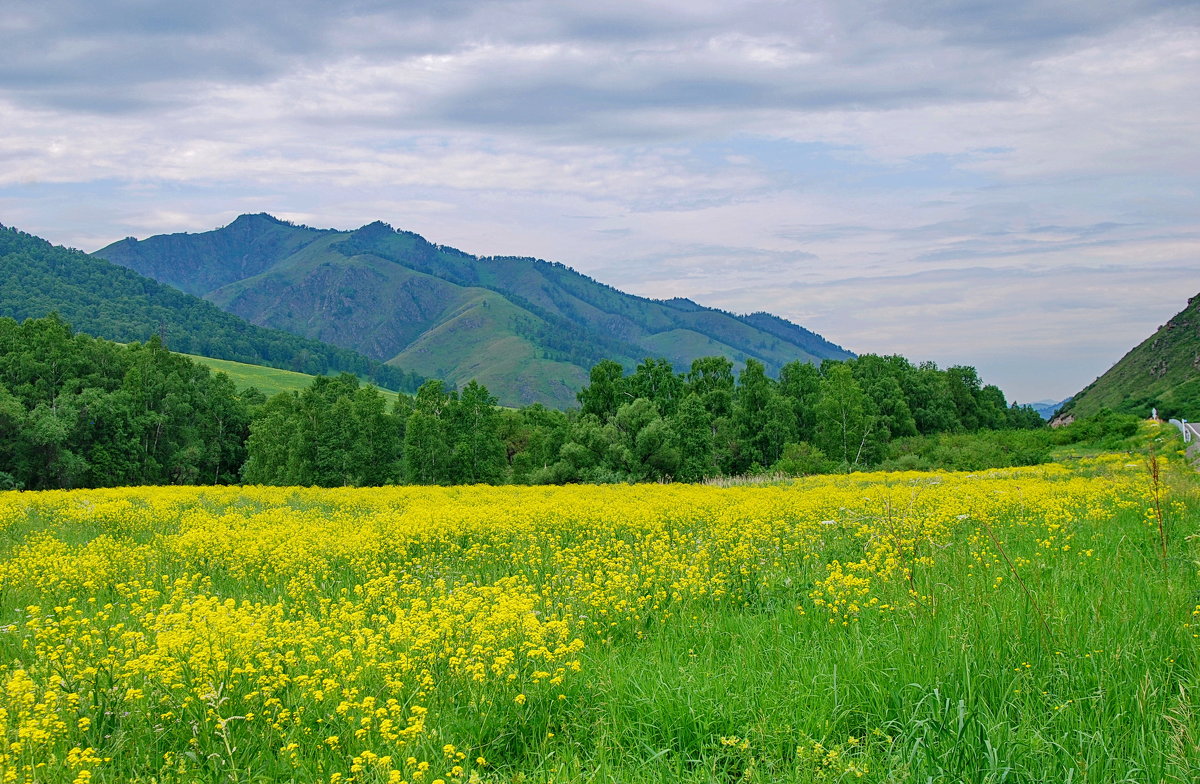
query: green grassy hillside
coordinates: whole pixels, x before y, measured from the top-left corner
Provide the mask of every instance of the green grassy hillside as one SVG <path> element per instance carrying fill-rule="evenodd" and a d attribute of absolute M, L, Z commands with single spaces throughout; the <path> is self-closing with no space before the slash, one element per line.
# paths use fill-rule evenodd
<path fill-rule="evenodd" d="M 501 401 L 550 401 L 563 407 L 575 403 L 575 391 L 587 383 L 587 372 L 581 367 L 546 356 L 541 347 L 522 331 L 521 324 L 533 321 L 530 315 L 501 296 L 485 289 L 465 289 L 475 293 L 474 298 L 456 303 L 441 314 L 434 327 L 426 331 L 392 360 L 463 386 L 474 378 L 491 390 L 504 389 L 507 394 Z"/>
<path fill-rule="evenodd" d="M 256 388 L 268 397 L 283 392 L 301 391 L 310 385 L 315 376 L 296 372 L 227 360 L 216 359 L 199 355 L 185 354 L 189 358 L 210 368 L 228 375 L 238 389 Z M 391 405 L 400 395 L 390 390 L 378 388 Z"/>
<path fill-rule="evenodd" d="M 1064 406 L 1059 416 L 1086 416 L 1106 407 L 1121 412 L 1148 416 L 1156 406 L 1161 416 L 1181 416 L 1190 419 L 1200 419 L 1200 294 L 1189 300 L 1186 308 L 1177 314 L 1151 336 L 1129 352 L 1107 372 L 1086 387 Z"/>
<path fill-rule="evenodd" d="M 95 254 L 201 296 L 246 320 L 352 349 L 370 357 L 460 384 L 476 378 L 508 405 L 540 402 L 560 407 L 573 404 L 591 366 L 602 359 L 615 359 L 630 369 L 647 356 L 665 356 L 680 370 L 702 355 L 721 354 L 740 364 L 753 357 L 774 372 L 791 360 L 845 359 L 852 355 L 808 330 L 768 314 L 739 316 L 681 299 L 658 301 L 629 295 L 558 264 L 533 259 L 476 257 L 377 222 L 347 233 L 292 225 L 265 215 L 241 216 L 227 227 L 202 234 L 175 234 L 114 243 Z"/>

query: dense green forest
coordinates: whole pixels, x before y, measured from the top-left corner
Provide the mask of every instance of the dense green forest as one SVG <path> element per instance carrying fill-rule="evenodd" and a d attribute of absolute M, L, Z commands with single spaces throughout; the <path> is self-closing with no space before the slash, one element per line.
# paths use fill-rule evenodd
<path fill-rule="evenodd" d="M 21 322 L 0 317 L 0 487 L 35 489 L 106 485 L 235 483 L 338 486 L 342 485 L 698 481 L 715 477 L 770 473 L 793 475 L 885 468 L 981 468 L 1044 462 L 1053 443 L 1129 436 L 1137 420 L 1105 411 L 1052 433 L 1030 407 L 1008 406 L 1000 389 L 982 383 L 973 367 L 916 365 L 901 357 L 866 356 L 814 365 L 795 361 L 773 378 L 753 359 L 736 375 L 732 361 L 718 356 L 696 359 L 687 373 L 676 373 L 666 359 L 646 359 L 631 374 L 607 359 L 593 367 L 576 409 L 561 411 L 535 404 L 519 409 L 502 409 L 488 390 L 474 381 L 457 391 L 434 379 L 390 405 L 381 392 L 350 374 L 317 377 L 305 390 L 266 397 L 254 390 L 239 393 L 228 378 L 165 348 L 158 339 L 126 346 L 75 332 L 60 318 L 54 316 Z"/>
<path fill-rule="evenodd" d="M 355 352 L 277 330 L 260 327 L 224 311 L 209 302 L 85 253 L 60 247 L 32 235 L 0 225 L 0 314 L 20 321 L 56 313 L 83 332 L 120 342 L 148 341 L 155 334 L 174 351 L 263 365 L 311 374 L 350 372 L 390 389 L 413 392 L 424 380 L 423 376 L 381 363 Z"/>
<path fill-rule="evenodd" d="M 73 332 L 60 318 L 50 317 L 18 322 L 0 317 L 0 487 L 34 489 L 153 484 L 235 483 L 239 479 L 252 412 L 262 402 L 261 395 L 239 395 L 229 379 L 166 349 L 156 337 L 145 344 L 124 345 Z"/>

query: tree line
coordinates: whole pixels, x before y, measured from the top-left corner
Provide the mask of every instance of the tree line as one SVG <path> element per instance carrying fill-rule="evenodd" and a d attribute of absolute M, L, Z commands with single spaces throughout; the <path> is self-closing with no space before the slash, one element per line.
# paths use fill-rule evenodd
<path fill-rule="evenodd" d="M 602 360 L 593 367 L 576 409 L 559 411 L 536 404 L 518 409 L 501 408 L 485 387 L 474 382 L 457 391 L 434 379 L 390 406 L 379 390 L 348 374 L 316 377 L 306 390 L 266 397 L 254 390 L 238 391 L 226 376 L 166 349 L 158 339 L 126 346 L 75 332 L 56 316 L 21 322 L 0 318 L 0 486 L 32 489 L 133 484 L 232 483 L 339 486 L 343 485 L 698 481 L 714 477 L 773 472 L 795 475 L 886 467 L 924 467 L 964 460 L 964 438 L 980 433 L 964 465 L 1035 462 L 1046 455 L 1016 434 L 1044 427 L 1033 409 L 1008 404 L 997 386 L 983 384 L 973 367 L 914 364 L 902 357 L 865 355 L 850 360 L 786 364 L 775 379 L 753 358 L 739 371 L 726 357 L 700 357 L 682 374 L 663 359 L 646 359 L 629 373 L 616 361 Z M 978 444 L 986 442 L 991 452 L 982 456 Z"/>

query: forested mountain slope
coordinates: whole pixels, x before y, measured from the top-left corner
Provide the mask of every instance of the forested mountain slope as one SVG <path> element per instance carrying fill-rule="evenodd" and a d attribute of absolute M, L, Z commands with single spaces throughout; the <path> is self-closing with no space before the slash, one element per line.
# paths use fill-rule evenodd
<path fill-rule="evenodd" d="M 1086 387 L 1064 406 L 1058 418 L 1087 416 L 1105 407 L 1121 412 L 1149 416 L 1156 406 L 1162 416 L 1180 416 L 1190 419 L 1200 419 L 1200 294 L 1188 300 L 1187 306 L 1147 339 L 1130 351 L 1108 371 Z"/>
<path fill-rule="evenodd" d="M 681 299 L 657 301 L 626 294 L 556 263 L 527 258 L 476 257 L 378 222 L 347 232 L 299 227 L 264 214 L 242 216 L 227 226 L 207 233 L 162 235 L 139 241 L 129 237 L 94 254 L 206 299 L 249 321 L 353 349 L 373 358 L 462 385 L 476 378 L 508 405 L 541 402 L 557 406 L 575 405 L 575 393 L 586 384 L 588 369 L 602 359 L 613 359 L 630 369 L 646 356 L 665 357 L 679 370 L 701 356 L 722 355 L 740 364 L 753 357 L 774 373 L 791 360 L 847 359 L 852 354 L 801 327 L 765 313 L 739 316 Z"/>
<path fill-rule="evenodd" d="M 206 301 L 99 258 L 58 246 L 18 230 L 0 226 L 0 314 L 21 321 L 55 312 L 81 332 L 121 342 L 144 341 L 159 334 L 172 350 L 314 374 L 348 372 L 367 378 L 384 387 L 413 392 L 423 380 L 421 376 L 368 358 L 357 352 L 279 330 L 259 327 Z"/>

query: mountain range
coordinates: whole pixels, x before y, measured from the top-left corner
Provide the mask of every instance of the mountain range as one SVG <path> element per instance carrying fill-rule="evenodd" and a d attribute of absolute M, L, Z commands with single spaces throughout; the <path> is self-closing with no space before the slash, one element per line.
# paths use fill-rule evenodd
<path fill-rule="evenodd" d="M 204 233 L 159 235 L 142 240 L 127 238 L 96 251 L 94 255 L 207 301 L 256 325 L 281 330 L 351 350 L 421 376 L 440 378 L 460 386 L 475 378 L 508 406 L 539 402 L 558 407 L 575 405 L 575 394 L 587 381 L 589 368 L 601 359 L 613 359 L 631 368 L 646 357 L 663 357 L 682 370 L 698 357 L 720 354 L 740 364 L 753 357 L 773 372 L 791 360 L 845 359 L 854 355 L 805 328 L 764 312 L 741 316 L 683 299 L 654 300 L 627 294 L 557 263 L 522 257 L 477 257 L 376 221 L 353 231 L 310 228 L 258 213 L 241 216 L 225 227 Z"/>

